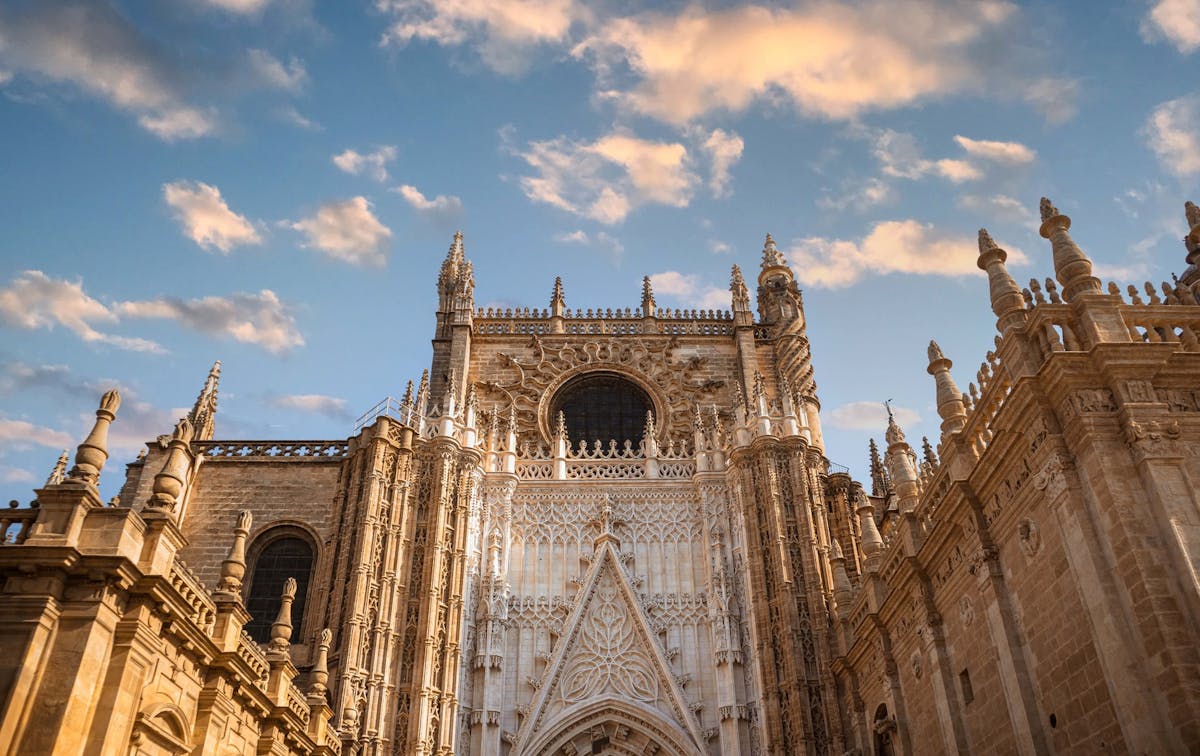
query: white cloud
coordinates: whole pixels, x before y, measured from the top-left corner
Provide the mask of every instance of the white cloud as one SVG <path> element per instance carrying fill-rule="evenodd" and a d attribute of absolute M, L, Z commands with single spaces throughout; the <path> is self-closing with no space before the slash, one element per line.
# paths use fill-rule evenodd
<path fill-rule="evenodd" d="M 257 294 L 239 293 L 224 297 L 213 296 L 187 300 L 164 296 L 154 300 L 117 303 L 113 309 L 123 316 L 173 320 L 179 324 L 210 336 L 231 338 L 236 341 L 261 347 L 272 353 L 285 355 L 292 347 L 304 346 L 304 339 L 296 328 L 294 317 L 273 291 L 265 289 Z"/>
<path fill-rule="evenodd" d="M 22 13 L 0 11 L 0 60 L 14 68 L 54 82 L 70 83 L 120 109 L 135 114 L 142 127 L 164 140 L 190 139 L 213 134 L 218 126 L 214 112 L 186 104 L 175 82 L 180 78 L 163 53 L 151 45 L 111 4 L 95 2 L 82 2 L 69 5 L 34 4 L 33 9 Z"/>
<path fill-rule="evenodd" d="M 336 420 L 345 420 L 349 418 L 346 399 L 317 394 L 293 394 L 267 397 L 267 403 L 271 406 L 283 409 L 302 411 L 325 415 Z"/>
<path fill-rule="evenodd" d="M 829 421 L 832 426 L 847 430 L 862 430 L 882 433 L 888 428 L 888 416 L 886 407 L 882 402 L 860 401 L 846 404 L 833 409 L 829 413 Z M 904 428 L 918 424 L 922 420 L 915 410 L 902 407 L 893 406 L 892 410 L 897 424 Z"/>
<path fill-rule="evenodd" d="M 532 53 L 537 46 L 562 42 L 566 39 L 572 23 L 586 13 L 584 4 L 568 0 L 456 0 L 449 2 L 434 0 L 376 0 L 376 8 L 392 15 L 393 19 L 383 37 L 383 44 L 405 45 L 414 40 L 428 41 L 447 46 L 471 43 L 477 47 L 482 60 L 495 71 L 506 74 L 519 74 L 528 67 Z"/>
<path fill-rule="evenodd" d="M 200 2 L 227 12 L 238 14 L 250 15 L 258 13 L 264 9 L 272 0 L 198 0 Z"/>
<path fill-rule="evenodd" d="M 575 244 L 588 244 L 590 240 L 587 233 L 582 230 L 574 230 L 576 231 L 557 234 L 553 237 L 555 241 L 562 243 Z"/>
<path fill-rule="evenodd" d="M 3 86 L 11 82 L 15 75 L 11 72 L 6 70 L 0 69 L 0 86 Z"/>
<path fill-rule="evenodd" d="M 818 207 L 830 210 L 843 210 L 850 208 L 860 211 L 891 201 L 895 196 L 891 186 L 880 178 L 873 177 L 859 183 L 849 185 L 843 193 L 838 196 L 825 195 L 815 200 Z"/>
<path fill-rule="evenodd" d="M 62 326 L 86 342 L 108 344 L 125 350 L 160 353 L 166 351 L 155 342 L 143 339 L 119 336 L 102 332 L 96 329 L 95 324 L 112 324 L 118 321 L 117 315 L 108 307 L 85 293 L 81 281 L 72 282 L 50 278 L 40 271 L 30 270 L 19 274 L 9 286 L 0 290 L 0 321 L 13 327 L 29 330 Z"/>
<path fill-rule="evenodd" d="M 982 172 L 974 165 L 964 160 L 952 159 L 929 160 L 923 157 L 915 137 L 911 134 L 887 129 L 869 133 L 873 142 L 873 153 L 881 165 L 881 169 L 885 175 L 908 179 L 918 179 L 928 175 L 938 175 L 956 183 L 982 178 Z"/>
<path fill-rule="evenodd" d="M 303 61 L 293 56 L 286 65 L 267 51 L 262 49 L 250 49 L 247 54 L 250 73 L 268 87 L 293 92 L 299 92 L 308 81 L 308 75 Z"/>
<path fill-rule="evenodd" d="M 400 194 L 405 201 L 419 212 L 426 215 L 445 219 L 452 218 L 461 214 L 463 208 L 461 200 L 456 196 L 438 195 L 432 199 L 428 198 L 413 185 L 402 185 L 391 190 Z"/>
<path fill-rule="evenodd" d="M 383 266 L 388 254 L 387 243 L 393 233 L 372 214 L 370 202 L 360 195 L 343 201 L 325 203 L 312 216 L 286 225 L 306 235 L 305 246 L 317 249 L 332 258 L 355 264 Z"/>
<path fill-rule="evenodd" d="M 732 251 L 732 247 L 726 242 L 714 239 L 710 239 L 708 242 L 708 246 L 711 252 L 715 254 L 727 254 Z"/>
<path fill-rule="evenodd" d="M 8 450 L 21 449 L 27 449 L 37 446 L 47 447 L 59 450 L 74 446 L 77 442 L 71 435 L 65 432 L 42 426 L 35 425 L 26 421 L 0 417 L 0 449 Z"/>
<path fill-rule="evenodd" d="M 262 239 L 255 227 L 243 216 L 231 210 L 216 187 L 201 182 L 181 180 L 163 185 L 164 199 L 172 207 L 185 235 L 204 249 L 215 248 L 226 254 L 236 245 L 262 244 Z"/>
<path fill-rule="evenodd" d="M 972 139 L 961 135 L 957 135 L 953 138 L 970 156 L 999 163 L 1018 165 L 1032 163 L 1036 157 L 1036 152 L 1027 146 L 1017 142 L 1010 142 Z"/>
<path fill-rule="evenodd" d="M 1147 144 L 1156 155 L 1165 169 L 1181 177 L 1200 173 L 1200 95 L 1194 94 L 1163 102 L 1152 111 L 1143 128 L 1142 132 Z"/>
<path fill-rule="evenodd" d="M 352 149 L 348 149 L 332 157 L 333 163 L 342 171 L 352 175 L 366 175 L 380 182 L 387 181 L 389 177 L 386 166 L 390 162 L 394 160 L 397 154 L 396 146 L 384 145 L 373 152 L 361 153 Z"/>
<path fill-rule="evenodd" d="M 637 206 L 652 203 L 681 207 L 688 205 L 699 179 L 691 169 L 691 160 L 683 144 L 645 140 L 619 130 L 590 143 L 575 142 L 565 137 L 529 143 L 526 151 L 517 153 L 537 174 L 521 177 L 520 184 L 528 198 L 607 224 L 619 223 Z"/>
<path fill-rule="evenodd" d="M 805 284 L 830 288 L 840 288 L 852 285 L 867 275 L 895 273 L 953 276 L 982 274 L 976 264 L 978 250 L 976 238 L 949 234 L 912 219 L 877 223 L 866 237 L 859 242 L 815 237 L 794 241 L 788 255 L 799 280 Z M 1010 265 L 1026 262 L 1025 254 L 1005 245 Z"/>
<path fill-rule="evenodd" d="M 1159 0 L 1151 8 L 1141 25 L 1141 31 L 1144 39 L 1151 41 L 1158 39 L 1167 39 L 1181 54 L 1188 54 L 1200 48 L 1200 0 Z"/>
<path fill-rule="evenodd" d="M 740 136 L 733 132 L 727 132 L 719 128 L 713 130 L 703 144 L 703 150 L 709 156 L 711 163 L 710 176 L 708 185 L 714 196 L 721 197 L 728 196 L 731 192 L 729 184 L 731 178 L 729 169 L 741 159 L 745 143 Z"/>
<path fill-rule="evenodd" d="M 974 54 L 976 49 L 1000 35 L 1019 35 L 1016 4 L 991 0 L 970 3 L 872 0 L 857 4 L 807 3 L 795 9 L 745 5 L 710 12 L 691 5 L 677 15 L 650 12 L 634 18 L 605 19 L 573 52 L 594 62 L 602 79 L 615 78 L 614 71 L 631 73 L 632 87 L 613 86 L 603 93 L 625 108 L 672 123 L 687 123 L 715 110 L 742 111 L 757 101 L 785 101 L 807 114 L 846 120 L 872 110 L 897 108 L 960 91 L 981 91 L 992 78 L 1016 76 Z"/>
<path fill-rule="evenodd" d="M 686 306 L 707 309 L 728 309 L 731 305 L 731 295 L 728 289 L 704 284 L 699 276 L 694 274 L 685 274 L 675 271 L 665 271 L 649 276 L 656 297 L 663 296 L 677 300 Z"/>

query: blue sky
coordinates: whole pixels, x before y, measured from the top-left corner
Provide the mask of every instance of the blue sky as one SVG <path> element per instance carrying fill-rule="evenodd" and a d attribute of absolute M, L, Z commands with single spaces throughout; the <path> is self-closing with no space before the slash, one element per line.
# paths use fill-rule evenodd
<path fill-rule="evenodd" d="M 642 275 L 652 275 L 660 306 L 727 307 L 730 265 L 756 271 L 766 231 L 786 250 L 804 290 L 829 456 L 864 478 L 867 437 L 882 435 L 882 400 L 892 399 L 911 439 L 938 432 L 924 346 L 938 338 L 965 389 L 996 334 L 983 279 L 974 266 L 976 230 L 985 225 L 1005 250 L 1017 280 L 1052 275 L 1048 244 L 1036 235 L 1038 197 L 1049 196 L 1074 222 L 1073 233 L 1106 280 L 1160 282 L 1183 269 L 1183 201 L 1200 197 L 1200 0 L 1110 3 L 908 2 L 667 3 L 490 0 L 338 2 L 295 0 L 164 0 L 141 2 L 0 0 L 0 496 L 27 501 L 62 449 L 83 439 L 101 391 L 119 385 L 124 397 L 101 490 L 111 496 L 143 441 L 166 432 L 195 397 L 213 360 L 223 360 L 218 436 L 241 438 L 340 438 L 350 434 L 355 416 L 418 375 L 430 357 L 436 272 L 454 230 L 462 228 L 475 269 L 479 305 L 546 306 L 555 274 L 563 276 L 568 307 L 637 306 Z"/>

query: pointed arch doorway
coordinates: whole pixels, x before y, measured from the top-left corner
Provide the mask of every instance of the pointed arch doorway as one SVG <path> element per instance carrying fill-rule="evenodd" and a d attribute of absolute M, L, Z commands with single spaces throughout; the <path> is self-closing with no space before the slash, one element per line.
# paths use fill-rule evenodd
<path fill-rule="evenodd" d="M 571 751 L 571 745 L 577 754 L 599 754 L 603 756 L 641 756 L 647 753 L 657 753 L 663 756 L 703 756 L 701 752 L 684 730 L 650 707 L 609 697 L 572 706 L 546 724 L 540 735 L 534 738 L 522 752 L 526 756 L 548 756 Z"/>

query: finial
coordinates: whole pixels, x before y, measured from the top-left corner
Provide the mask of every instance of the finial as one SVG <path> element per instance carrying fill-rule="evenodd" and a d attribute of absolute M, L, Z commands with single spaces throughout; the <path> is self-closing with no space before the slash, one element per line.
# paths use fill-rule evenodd
<path fill-rule="evenodd" d="M 411 406 L 414 400 L 414 385 L 412 380 L 407 380 L 406 389 L 400 404 L 404 407 L 408 407 Z"/>
<path fill-rule="evenodd" d="M 644 428 L 644 437 L 651 440 L 656 434 L 656 428 L 653 410 L 647 410 Z"/>
<path fill-rule="evenodd" d="M 932 363 L 937 361 L 946 359 L 939 345 L 935 340 L 931 340 L 928 347 L 927 353 L 929 362 Z"/>
<path fill-rule="evenodd" d="M 786 261 L 783 255 L 779 251 L 771 234 L 767 232 L 762 253 L 762 267 L 786 266 Z"/>
<path fill-rule="evenodd" d="M 872 437 L 869 441 L 869 467 L 871 476 L 873 496 L 884 496 L 890 488 L 890 482 L 888 472 L 881 459 L 876 442 Z"/>
<path fill-rule="evenodd" d="M 985 228 L 980 228 L 978 234 L 978 246 L 981 255 L 989 250 L 996 248 L 997 246 L 990 234 Z"/>
<path fill-rule="evenodd" d="M 1040 201 L 1040 212 L 1042 223 L 1047 220 L 1060 214 L 1058 210 L 1047 197 L 1042 197 Z"/>
<path fill-rule="evenodd" d="M 330 628 L 324 628 L 319 635 L 316 658 L 314 662 L 311 674 L 312 684 L 309 691 L 311 695 L 324 696 L 326 692 L 329 675 L 328 670 L 328 652 L 332 639 L 332 634 Z"/>
<path fill-rule="evenodd" d="M 1186 262 L 1190 265 L 1200 264 L 1200 207 L 1188 200 L 1185 204 L 1185 216 L 1189 231 L 1184 240 L 1185 248 L 1187 252 Z M 1188 276 L 1189 280 L 1195 277 Z"/>
<path fill-rule="evenodd" d="M 190 465 L 189 448 L 192 437 L 193 429 L 188 417 L 183 417 L 176 425 L 168 443 L 167 457 L 161 470 L 154 478 L 151 497 L 148 506 L 173 511 L 184 486 Z"/>
<path fill-rule="evenodd" d="M 838 560 L 839 559 L 845 559 L 844 554 L 839 542 L 835 537 L 832 541 L 832 559 Z"/>
<path fill-rule="evenodd" d="M 557 301 L 563 301 L 564 295 L 562 281 L 561 277 L 556 277 L 554 283 L 551 300 L 552 302 Z"/>
<path fill-rule="evenodd" d="M 245 545 L 252 523 L 252 512 L 243 509 L 239 514 L 235 522 L 233 542 L 226 558 L 221 564 L 220 577 L 217 590 L 232 595 L 240 600 L 240 593 L 246 568 L 245 555 Z"/>
<path fill-rule="evenodd" d="M 885 436 L 889 447 L 898 443 L 904 443 L 906 440 L 903 431 L 895 420 L 894 414 L 890 405 L 890 399 L 884 403 L 888 414 L 888 425 Z"/>
<path fill-rule="evenodd" d="M 96 414 L 96 421 L 90 433 L 78 447 L 75 458 L 75 464 L 68 474 L 69 479 L 93 485 L 98 481 L 100 473 L 108 457 L 107 440 L 109 426 L 114 419 L 121 402 L 119 392 L 114 389 L 105 393 L 101 398 Z"/>
<path fill-rule="evenodd" d="M 69 455 L 69 451 L 65 448 L 62 452 L 45 483 L 46 487 L 62 483 L 65 477 Z"/>
<path fill-rule="evenodd" d="M 564 411 L 560 410 L 557 416 L 556 422 L 555 437 L 564 439 L 567 438 L 567 426 Z"/>
<path fill-rule="evenodd" d="M 1193 228 L 1200 225 L 1200 207 L 1191 201 L 1185 201 L 1185 216 L 1188 227 Z"/>
<path fill-rule="evenodd" d="M 286 653 L 290 651 L 290 640 L 293 632 L 291 611 L 297 588 L 296 580 L 289 576 L 285 582 L 282 594 L 279 612 L 275 621 L 271 626 L 270 637 L 270 648 L 274 651 Z"/>
<path fill-rule="evenodd" d="M 642 311 L 643 317 L 653 317 L 655 314 L 656 304 L 653 293 L 650 276 L 644 276 L 642 288 Z"/>
<path fill-rule="evenodd" d="M 890 405 L 891 399 L 883 401 L 888 418 L 889 426 L 893 425 L 895 424 L 893 411 Z"/>

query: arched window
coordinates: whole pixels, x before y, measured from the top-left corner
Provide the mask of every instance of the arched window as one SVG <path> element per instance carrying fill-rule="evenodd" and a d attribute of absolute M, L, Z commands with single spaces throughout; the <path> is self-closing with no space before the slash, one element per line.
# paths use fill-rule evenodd
<path fill-rule="evenodd" d="M 611 373 L 588 373 L 567 382 L 558 392 L 551 404 L 550 427 L 555 428 L 560 410 L 565 415 L 569 441 L 576 446 L 581 439 L 591 443 L 598 440 L 607 445 L 612 439 L 620 445 L 627 439 L 635 445 L 642 440 L 647 412 L 653 409 L 653 404 L 647 393 L 630 380 Z"/>
<path fill-rule="evenodd" d="M 292 609 L 293 640 L 298 638 L 303 619 L 314 556 L 314 550 L 309 540 L 299 534 L 298 529 L 281 529 L 270 531 L 259 538 L 260 547 L 252 550 L 258 553 L 252 561 L 252 572 L 246 607 L 252 618 L 244 629 L 256 642 L 265 643 L 270 640 L 270 631 L 279 611 L 282 591 L 287 578 L 294 578 L 298 587 Z"/>

